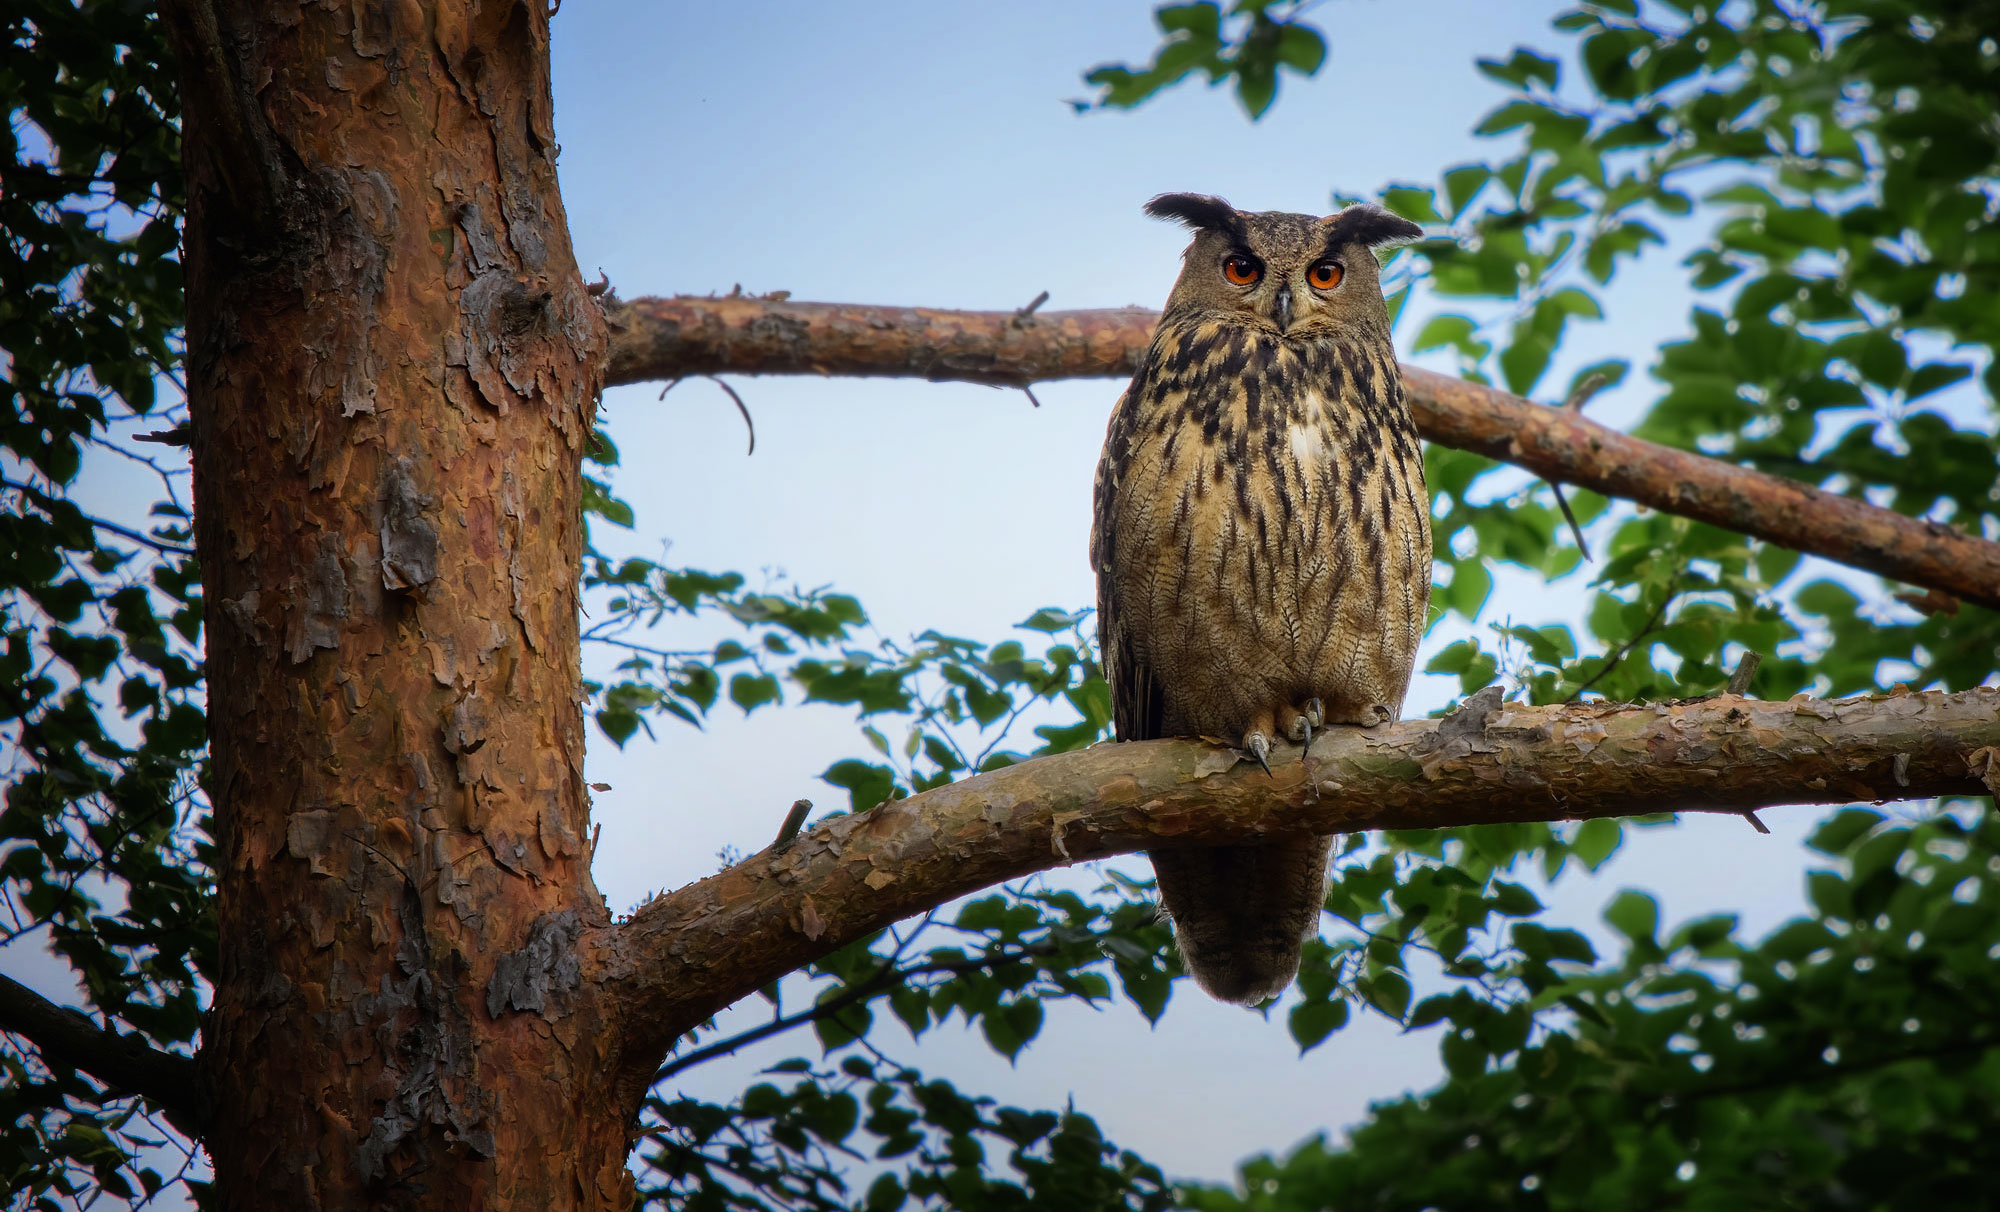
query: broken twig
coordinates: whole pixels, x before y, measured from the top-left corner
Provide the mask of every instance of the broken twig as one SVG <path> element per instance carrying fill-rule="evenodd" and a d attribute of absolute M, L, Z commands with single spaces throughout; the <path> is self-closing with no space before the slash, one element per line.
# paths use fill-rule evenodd
<path fill-rule="evenodd" d="M 806 818 L 814 806 L 809 799 L 798 799 L 792 804 L 770 849 L 774 853 L 781 852 L 790 846 L 800 831 Z"/>

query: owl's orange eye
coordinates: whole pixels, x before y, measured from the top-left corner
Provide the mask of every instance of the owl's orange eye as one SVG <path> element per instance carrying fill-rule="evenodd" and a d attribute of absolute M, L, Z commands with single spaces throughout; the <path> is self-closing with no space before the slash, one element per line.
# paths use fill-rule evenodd
<path fill-rule="evenodd" d="M 1258 281 L 1262 274 L 1262 267 L 1252 258 L 1241 255 L 1233 255 L 1226 258 L 1223 263 L 1223 272 L 1226 280 L 1232 284 L 1243 286 L 1251 285 Z"/>
<path fill-rule="evenodd" d="M 1338 286 L 1344 277 L 1344 269 L 1337 261 L 1323 260 L 1312 265 L 1308 271 L 1308 281 L 1311 286 L 1319 290 L 1330 290 Z"/>

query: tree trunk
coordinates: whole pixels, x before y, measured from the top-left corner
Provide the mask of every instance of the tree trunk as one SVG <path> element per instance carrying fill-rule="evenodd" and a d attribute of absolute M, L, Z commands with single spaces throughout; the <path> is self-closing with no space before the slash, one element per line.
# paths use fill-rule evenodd
<path fill-rule="evenodd" d="M 553 1208 L 627 1205 L 626 1117 L 602 1080 L 611 1043 L 595 999 L 580 995 L 576 940 L 607 917 L 589 876 L 578 646 L 579 462 L 590 433 L 604 323 L 574 264 L 556 183 L 545 8 L 520 3 L 354 6 L 187 0 L 168 12 L 184 77 L 189 389 L 200 551 L 206 591 L 221 954 L 202 1058 L 216 1113 L 207 1138 L 222 1208 Z"/>

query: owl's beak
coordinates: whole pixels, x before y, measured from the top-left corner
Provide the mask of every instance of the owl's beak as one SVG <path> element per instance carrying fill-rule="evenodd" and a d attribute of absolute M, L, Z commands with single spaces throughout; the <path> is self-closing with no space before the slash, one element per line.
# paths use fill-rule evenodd
<path fill-rule="evenodd" d="M 1274 301 L 1275 320 L 1281 333 L 1289 329 L 1292 317 L 1292 307 L 1293 299 L 1289 284 L 1280 283 Z"/>

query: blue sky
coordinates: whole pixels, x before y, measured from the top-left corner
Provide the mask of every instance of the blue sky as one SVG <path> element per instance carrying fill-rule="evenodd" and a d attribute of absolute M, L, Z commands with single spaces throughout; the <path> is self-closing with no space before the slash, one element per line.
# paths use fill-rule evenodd
<path fill-rule="evenodd" d="M 1189 84 L 1132 113 L 1072 113 L 1088 67 L 1145 58 L 1154 42 L 1147 3 L 570 5 L 556 21 L 556 104 L 565 200 L 585 275 L 604 270 L 621 295 L 789 290 L 794 299 L 1011 309 L 1048 290 L 1051 308 L 1161 304 L 1177 271 L 1184 233 L 1139 214 L 1144 199 L 1169 189 L 1219 193 L 1245 208 L 1326 211 L 1332 192 L 1369 195 L 1394 182 L 1433 182 L 1445 167 L 1491 152 L 1468 132 L 1503 93 L 1471 65 L 1522 43 L 1551 48 L 1553 5 L 1462 0 L 1336 0 L 1316 10 L 1332 51 L 1316 80 L 1287 78 L 1274 111 L 1253 126 L 1227 93 Z M 1119 383 L 1100 379 L 1038 386 L 1039 410 L 1020 393 L 967 385 L 793 378 L 735 380 L 757 420 L 757 453 L 745 458 L 742 421 L 712 383 L 614 389 L 604 411 L 625 460 L 615 485 L 638 509 L 638 533 L 599 535 L 606 546 L 686 564 L 857 594 L 888 637 L 930 628 L 993 639 L 1041 605 L 1082 606 L 1094 597 L 1085 551 L 1091 472 Z M 913 1045 L 890 1023 L 883 1041 L 901 1059 L 1018 1106 L 1075 1105 L 1175 1175 L 1223 1179 L 1243 1156 L 1342 1128 L 1377 1100 L 1437 1081 L 1436 1038 L 1365 1019 L 1301 1060 L 1282 1026 L 1187 990 L 1154 1029 L 1129 1007 L 1056 1009 L 1039 1039 L 1010 1067 L 975 1036 L 948 1027 Z M 829 708 L 764 711 L 744 721 L 724 706 L 703 733 L 680 729 L 590 758 L 603 834 L 596 876 L 615 910 L 715 870 L 717 850 L 761 848 L 794 797 L 841 802 L 817 773 L 863 747 L 849 715 Z M 1565 880 L 1545 896 L 1559 917 L 1604 939 L 1595 910 L 1621 885 L 1659 891 L 1668 920 L 1728 908 L 1761 930 L 1801 907 L 1799 838 L 1818 812 L 1779 810 L 1767 839 L 1730 817 L 1637 832 L 1598 880 Z M 1690 299 L 1672 256 L 1656 256 L 1613 283 L 1607 324 L 1576 330 L 1548 381 L 1603 357 L 1628 356 L 1640 370 L 1660 342 L 1682 333 Z M 1583 577 L 1555 587 L 1505 576 L 1487 616 L 1537 622 L 1577 618 L 1586 599 Z M 815 1047 L 798 1035 L 684 1075 L 689 1092 L 726 1099 L 760 1066 Z M 1644 406 L 1646 378 L 1594 401 L 1591 414 L 1615 424 Z M 1451 700 L 1455 680 L 1420 677 L 1406 711 L 1419 715 Z M 1403 350 L 1425 314 L 1420 302 L 1397 334 Z M 724 1019 L 744 1026 L 766 1010 L 760 1000 Z M 1424 656 L 1467 631 L 1440 625 Z"/>

